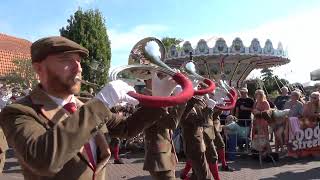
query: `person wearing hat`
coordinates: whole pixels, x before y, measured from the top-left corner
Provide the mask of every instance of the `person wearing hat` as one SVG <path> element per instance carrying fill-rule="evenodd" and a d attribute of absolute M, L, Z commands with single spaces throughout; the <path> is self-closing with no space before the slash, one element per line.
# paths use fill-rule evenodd
<path fill-rule="evenodd" d="M 134 91 L 134 88 L 119 80 L 107 83 L 96 96 L 84 104 L 73 95 L 79 93 L 82 68 L 80 64 L 82 58 L 86 58 L 89 53 L 87 49 L 68 39 L 60 36 L 41 38 L 32 44 L 31 51 L 32 65 L 40 80 L 39 85 L 31 91 L 29 95 L 4 108 L 0 115 L 0 122 L 9 145 L 13 148 L 23 171 L 24 179 L 29 180 L 59 180 L 63 179 L 74 180 L 86 180 L 90 179 L 101 180 L 106 180 L 106 165 L 110 155 L 110 150 L 103 133 L 108 132 L 117 137 L 131 137 L 136 135 L 144 129 L 159 120 L 167 117 L 166 109 L 142 107 L 127 118 L 123 119 L 110 112 L 111 108 L 124 101 L 133 104 L 138 104 L 137 100 L 127 95 L 128 91 Z"/>
<path fill-rule="evenodd" d="M 215 180 L 219 180 L 220 179 L 218 171 L 217 159 L 218 157 L 214 144 L 213 140 L 215 139 L 214 126 L 212 121 L 214 114 L 213 110 L 215 103 L 204 98 L 200 96 L 193 96 L 193 98 L 188 101 L 186 109 L 181 119 L 182 134 L 184 147 L 184 151 L 188 160 L 187 161 L 185 167 L 180 175 L 180 179 L 203 180 L 211 180 L 213 175 Z M 190 178 L 187 175 L 191 168 L 193 169 Z"/>

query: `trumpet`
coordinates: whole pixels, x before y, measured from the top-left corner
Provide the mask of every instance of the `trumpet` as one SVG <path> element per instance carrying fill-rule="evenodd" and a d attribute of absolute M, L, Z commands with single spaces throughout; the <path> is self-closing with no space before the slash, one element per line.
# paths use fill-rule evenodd
<path fill-rule="evenodd" d="M 110 74 L 109 78 L 112 80 L 116 80 L 120 78 L 119 75 L 125 73 L 129 74 L 129 76 L 144 80 L 151 79 L 152 72 L 157 72 L 169 76 L 174 80 L 182 87 L 182 92 L 174 96 L 165 97 L 155 96 L 149 96 L 132 92 L 127 93 L 132 97 L 135 98 L 139 101 L 139 103 L 149 107 L 162 107 L 173 106 L 179 104 L 184 103 L 193 97 L 194 91 L 192 86 L 192 82 L 181 73 L 171 68 L 163 62 L 165 55 L 165 50 L 164 46 L 161 41 L 156 38 L 152 37 L 148 37 L 141 40 L 133 47 L 131 51 L 129 56 L 128 65 L 119 67 L 114 69 Z"/>

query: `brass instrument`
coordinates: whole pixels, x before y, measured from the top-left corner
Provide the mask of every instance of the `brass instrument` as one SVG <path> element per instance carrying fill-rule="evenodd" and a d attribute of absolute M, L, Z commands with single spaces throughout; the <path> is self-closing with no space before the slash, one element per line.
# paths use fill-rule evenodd
<path fill-rule="evenodd" d="M 183 103 L 187 101 L 193 96 L 194 92 L 191 81 L 182 74 L 171 68 L 163 62 L 165 55 L 165 50 L 164 46 L 161 41 L 156 38 L 152 37 L 148 37 L 141 40 L 133 47 L 130 53 L 129 58 L 128 65 L 119 67 L 114 69 L 110 74 L 109 79 L 114 80 L 121 79 L 121 74 L 125 74 L 133 79 L 147 80 L 152 78 L 152 73 L 155 72 L 159 73 L 163 75 L 170 76 L 182 87 L 182 92 L 175 96 L 164 97 L 154 96 L 149 96 L 140 94 L 133 92 L 129 92 L 128 94 L 133 97 L 139 100 L 139 103 L 151 107 L 161 107 L 172 106 Z"/>

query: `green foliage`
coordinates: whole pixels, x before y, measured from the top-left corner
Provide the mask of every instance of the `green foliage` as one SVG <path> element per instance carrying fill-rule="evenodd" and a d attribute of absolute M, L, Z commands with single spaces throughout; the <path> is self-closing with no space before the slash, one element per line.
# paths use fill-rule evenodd
<path fill-rule="evenodd" d="M 184 40 L 182 39 L 174 38 L 166 37 L 165 37 L 160 40 L 163 42 L 163 43 L 167 51 L 169 50 L 172 45 L 176 45 L 178 50 L 180 48 L 179 44 Z"/>
<path fill-rule="evenodd" d="M 21 88 L 25 89 L 34 87 L 38 82 L 36 74 L 33 69 L 32 66 L 31 59 L 16 59 L 12 61 L 16 67 L 14 71 L 5 77 L 7 85 L 8 84 L 15 84 L 13 85 L 18 86 Z"/>
<path fill-rule="evenodd" d="M 79 9 L 67 20 L 68 24 L 66 27 L 61 27 L 60 32 L 61 36 L 63 36 L 76 42 L 89 50 L 89 57 L 83 60 L 81 63 L 83 71 L 82 73 L 84 80 L 96 83 L 100 85 L 104 85 L 107 81 L 109 67 L 110 69 L 111 53 L 110 42 L 107 33 L 107 29 L 105 25 L 105 20 L 99 10 L 92 10 L 82 11 L 82 9 Z M 98 69 L 93 68 L 95 63 L 98 63 Z"/>
<path fill-rule="evenodd" d="M 290 82 L 285 79 L 280 79 L 276 76 L 273 74 L 273 70 L 266 68 L 261 70 L 261 79 L 260 88 L 264 90 L 264 91 L 268 91 L 265 93 L 270 95 L 268 96 L 277 96 L 280 92 L 280 88 L 284 86 L 287 86 L 289 83 Z"/>

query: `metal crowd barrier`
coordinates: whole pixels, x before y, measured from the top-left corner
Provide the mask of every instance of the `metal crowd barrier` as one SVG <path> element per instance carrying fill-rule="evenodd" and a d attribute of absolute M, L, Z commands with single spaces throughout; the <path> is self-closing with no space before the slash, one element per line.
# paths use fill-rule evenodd
<path fill-rule="evenodd" d="M 251 144 L 250 146 L 251 140 L 251 127 L 252 119 L 238 119 L 236 123 L 237 123 L 239 126 L 240 122 L 244 122 L 242 126 L 239 127 L 241 128 L 237 130 L 242 132 L 231 132 L 228 134 L 225 133 L 224 130 L 220 133 L 223 137 L 226 147 L 226 153 L 231 155 L 232 154 L 251 154 Z M 222 125 L 225 125 L 225 119 L 221 119 L 220 121 Z M 232 147 L 229 146 L 234 146 Z"/>
<path fill-rule="evenodd" d="M 242 155 L 254 155 L 258 157 L 256 158 L 259 158 L 260 165 L 262 168 L 262 152 L 257 151 L 253 151 L 251 144 L 252 139 L 251 134 L 251 125 L 253 121 L 252 119 L 238 119 L 236 124 L 242 124 L 238 130 L 240 132 L 232 132 L 229 134 L 227 134 L 223 132 L 221 132 L 226 146 L 226 154 L 228 158 L 228 160 L 235 160 L 237 154 Z M 276 164 L 274 159 L 272 155 L 268 153 L 267 157 L 271 159 L 271 161 L 274 165 Z M 221 124 L 224 124 L 225 119 L 221 119 Z M 241 121 L 245 123 L 238 123 Z M 268 141 L 269 139 L 269 133 L 268 135 Z"/>

